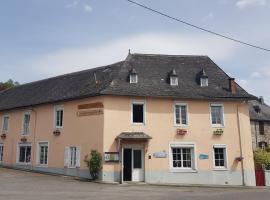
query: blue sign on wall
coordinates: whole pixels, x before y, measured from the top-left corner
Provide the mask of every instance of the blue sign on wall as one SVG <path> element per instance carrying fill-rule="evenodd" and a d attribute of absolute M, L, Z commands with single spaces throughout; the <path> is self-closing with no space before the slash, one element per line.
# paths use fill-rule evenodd
<path fill-rule="evenodd" d="M 200 160 L 204 160 L 209 159 L 209 155 L 205 154 L 199 154 L 199 158 Z"/>

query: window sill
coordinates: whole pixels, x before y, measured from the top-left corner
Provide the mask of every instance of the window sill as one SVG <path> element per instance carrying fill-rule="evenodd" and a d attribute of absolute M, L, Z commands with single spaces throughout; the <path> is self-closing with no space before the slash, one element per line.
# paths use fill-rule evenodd
<path fill-rule="evenodd" d="M 145 123 L 133 123 L 133 121 L 131 125 L 136 126 L 145 126 Z"/>
<path fill-rule="evenodd" d="M 39 164 L 35 167 L 46 168 L 49 166 L 44 164 L 43 164 Z"/>
<path fill-rule="evenodd" d="M 212 124 L 212 128 L 225 128 L 225 126 L 223 125 L 218 125 Z"/>
<path fill-rule="evenodd" d="M 228 168 L 214 168 L 213 171 L 228 171 Z"/>
<path fill-rule="evenodd" d="M 174 124 L 174 127 L 181 127 L 186 128 L 190 126 L 187 124 Z"/>
<path fill-rule="evenodd" d="M 196 173 L 199 171 L 192 169 L 170 169 L 170 172 L 175 173 Z"/>
<path fill-rule="evenodd" d="M 63 125 L 62 127 L 54 127 L 55 130 L 59 129 L 63 129 Z"/>

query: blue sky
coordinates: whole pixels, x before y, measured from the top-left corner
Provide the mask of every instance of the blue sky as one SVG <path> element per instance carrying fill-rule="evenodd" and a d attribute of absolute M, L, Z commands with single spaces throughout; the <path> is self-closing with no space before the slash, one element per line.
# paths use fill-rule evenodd
<path fill-rule="evenodd" d="M 270 103 L 270 53 L 243 46 L 202 32 L 151 13 L 129 3 L 125 0 L 12 0 L 0 1 L 0 82 L 11 78 L 22 83 L 33 81 L 57 75 L 108 64 L 125 59 L 129 48 L 134 53 L 191 54 L 208 55 L 231 76 L 236 78 L 237 82 L 250 92 L 258 96 L 263 95 L 268 103 Z M 179 18 L 211 30 L 265 47 L 270 49 L 270 0 L 137 0 L 137 1 Z"/>

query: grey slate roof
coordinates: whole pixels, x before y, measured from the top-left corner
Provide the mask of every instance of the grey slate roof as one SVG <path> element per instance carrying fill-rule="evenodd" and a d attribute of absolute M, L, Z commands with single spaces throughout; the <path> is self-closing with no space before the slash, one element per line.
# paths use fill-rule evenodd
<path fill-rule="evenodd" d="M 249 101 L 249 107 L 250 119 L 254 121 L 270 121 L 270 106 L 257 100 L 253 100 Z M 259 112 L 256 112 L 256 109 L 259 108 Z"/>
<path fill-rule="evenodd" d="M 162 55 L 136 54 L 129 54 L 126 60 L 110 65 L 82 71 L 55 77 L 18 86 L 0 93 L 0 111 L 42 104 L 101 95 L 147 96 L 158 97 L 198 99 L 250 99 L 255 97 L 249 94 L 239 86 L 237 86 L 237 94 L 232 94 L 229 90 L 229 76 L 222 70 L 207 56 L 184 56 Z M 203 68 L 209 77 L 209 87 L 200 87 L 198 77 Z M 174 68 L 179 78 L 179 85 L 173 87 L 168 84 L 168 76 Z M 138 75 L 138 83 L 134 84 L 128 82 L 129 73 L 133 68 Z"/>

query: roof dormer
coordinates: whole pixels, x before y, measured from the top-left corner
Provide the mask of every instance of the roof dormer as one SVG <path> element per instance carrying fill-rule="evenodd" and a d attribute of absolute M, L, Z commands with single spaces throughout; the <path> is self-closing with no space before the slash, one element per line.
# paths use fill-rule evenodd
<path fill-rule="evenodd" d="M 202 69 L 202 71 L 200 73 L 200 86 L 203 87 L 207 87 L 208 85 L 208 77 L 204 69 Z"/>
<path fill-rule="evenodd" d="M 178 76 L 175 69 L 172 69 L 172 70 L 169 76 L 170 80 L 170 85 L 173 86 L 178 86 Z"/>
<path fill-rule="evenodd" d="M 137 83 L 138 81 L 138 75 L 135 69 L 133 68 L 132 68 L 129 74 L 129 82 L 132 83 Z"/>

